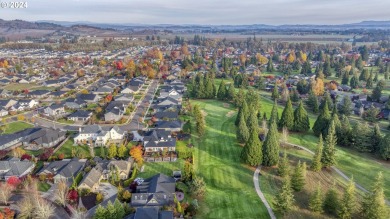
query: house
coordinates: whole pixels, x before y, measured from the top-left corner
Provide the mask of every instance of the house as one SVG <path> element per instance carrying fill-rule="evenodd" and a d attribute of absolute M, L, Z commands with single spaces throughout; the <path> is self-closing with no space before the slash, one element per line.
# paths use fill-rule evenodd
<path fill-rule="evenodd" d="M 119 175 L 119 178 L 123 180 L 128 178 L 131 172 L 131 169 L 134 162 L 132 157 L 127 160 L 111 160 L 108 164 L 106 169 L 110 171 L 117 170 Z"/>
<path fill-rule="evenodd" d="M 0 100 L 0 107 L 2 107 L 6 109 L 8 109 L 16 104 L 17 104 L 18 101 L 11 99 L 7 99 L 3 100 Z"/>
<path fill-rule="evenodd" d="M 49 116 L 56 116 L 61 115 L 65 113 L 65 109 L 63 104 L 54 104 L 50 106 L 49 106 L 44 109 L 44 113 Z"/>
<path fill-rule="evenodd" d="M 67 117 L 67 119 L 75 122 L 82 121 L 80 122 L 85 122 L 89 120 L 93 114 L 92 112 L 88 111 L 81 110 L 77 110 L 77 111 L 71 114 Z"/>
<path fill-rule="evenodd" d="M 48 81 L 44 81 L 42 85 L 44 86 L 51 87 L 57 87 L 61 85 L 62 84 L 64 83 L 59 80 L 46 80 Z"/>
<path fill-rule="evenodd" d="M 68 160 L 54 161 L 50 163 L 39 172 L 38 175 L 42 175 L 43 174 L 47 176 L 53 176 L 54 182 L 54 183 L 58 183 L 59 181 L 64 180 L 68 182 L 72 182 L 73 178 L 77 176 L 77 175 L 83 168 L 85 164 L 85 162 L 81 162 L 78 158 L 74 158 L 70 160 Z"/>
<path fill-rule="evenodd" d="M 65 100 L 65 104 L 64 104 L 66 108 L 71 109 L 79 109 L 84 107 L 88 104 L 84 100 L 75 98 L 69 98 Z"/>
<path fill-rule="evenodd" d="M 128 105 L 134 100 L 134 96 L 131 94 L 123 94 L 119 95 L 115 97 L 114 98 L 115 101 L 117 101 L 125 103 L 127 105 Z"/>
<path fill-rule="evenodd" d="M 11 177 L 14 177 L 21 178 L 31 173 L 35 167 L 35 163 L 30 161 L 24 160 L 26 161 L 21 161 L 18 159 L 13 158 L 13 159 L 6 161 L 0 161 L 0 180 L 7 180 Z"/>
<path fill-rule="evenodd" d="M 28 81 L 27 80 L 22 78 L 23 79 L 20 79 L 16 80 L 17 83 L 22 84 L 27 84 L 30 82 Z"/>
<path fill-rule="evenodd" d="M 107 127 L 102 128 L 101 126 L 97 125 L 88 125 L 79 128 L 79 132 L 78 134 L 74 139 L 75 144 L 84 144 L 90 141 L 91 140 L 93 141 L 95 146 L 101 146 L 105 145 L 108 141 L 112 140 L 113 141 L 119 141 L 123 140 L 127 132 L 121 129 L 117 126 L 111 127 L 113 128 Z"/>
<path fill-rule="evenodd" d="M 86 174 L 80 183 L 78 187 L 78 189 L 85 189 L 95 192 L 98 188 L 103 175 L 101 169 L 98 167 L 94 167 Z"/>
<path fill-rule="evenodd" d="M 29 92 L 27 96 L 34 98 L 43 98 L 48 96 L 50 92 L 51 91 L 45 90 L 35 90 L 30 92 Z"/>
<path fill-rule="evenodd" d="M 61 98 L 65 96 L 67 92 L 65 91 L 55 91 L 49 94 L 50 97 L 58 98 Z"/>
<path fill-rule="evenodd" d="M 0 79 L 0 85 L 7 85 L 11 83 L 11 80 L 7 79 L 3 78 L 5 79 Z"/>
<path fill-rule="evenodd" d="M 146 153 L 157 152 L 161 152 L 164 150 L 171 151 L 175 151 L 176 149 L 176 139 L 171 137 L 171 132 L 169 131 L 164 130 L 160 129 L 152 129 L 154 130 L 146 131 L 142 139 L 144 148 Z"/>
<path fill-rule="evenodd" d="M 158 122 L 159 120 L 170 121 L 177 120 L 178 118 L 178 112 L 176 111 L 168 111 L 164 112 L 158 112 L 154 114 L 153 118 L 157 120 Z"/>
<path fill-rule="evenodd" d="M 0 150 L 3 150 L 14 146 L 21 145 L 22 145 L 22 141 L 27 137 L 40 130 L 42 128 L 30 128 L 11 134 L 1 135 L 0 142 Z"/>
<path fill-rule="evenodd" d="M 17 104 L 24 107 L 24 108 L 31 109 L 32 109 L 38 106 L 39 104 L 39 102 L 33 99 L 28 99 L 26 100 L 19 100 Z"/>
<path fill-rule="evenodd" d="M 123 88 L 120 92 L 122 94 L 133 94 L 138 92 L 140 87 L 136 86 L 127 86 Z"/>
<path fill-rule="evenodd" d="M 101 99 L 98 95 L 94 94 L 79 94 L 78 97 L 78 99 L 80 99 L 88 103 L 96 103 Z"/>
<path fill-rule="evenodd" d="M 162 129 L 172 131 L 181 131 L 182 129 L 183 124 L 182 122 L 178 120 L 173 120 L 175 121 L 158 121 L 155 123 L 155 127 L 159 129 Z"/>
<path fill-rule="evenodd" d="M 7 111 L 4 107 L 0 107 L 0 117 L 3 117 L 8 115 L 9 114 L 8 109 Z"/>
<path fill-rule="evenodd" d="M 23 146 L 34 147 L 42 147 L 46 148 L 50 147 L 54 147 L 66 138 L 66 132 L 64 131 L 57 130 L 50 128 L 39 128 L 41 129 L 37 131 L 28 136 L 25 137 L 22 141 Z"/>
<path fill-rule="evenodd" d="M 9 91 L 4 89 L 0 89 L 0 97 L 5 98 L 9 97 L 10 96 L 10 92 Z"/>
<path fill-rule="evenodd" d="M 165 175 L 161 173 L 144 180 L 141 184 L 136 186 L 136 192 L 132 193 L 131 204 L 134 207 L 138 209 L 141 207 L 157 207 L 168 206 L 174 203 L 175 191 L 175 184 L 176 182 L 174 178 Z"/>
<path fill-rule="evenodd" d="M 136 212 L 135 213 L 132 218 L 135 219 L 172 219 L 174 218 L 173 213 L 172 211 L 165 211 L 158 209 L 160 208 L 152 207 L 145 207 L 141 208 L 137 208 Z M 127 219 L 127 218 L 128 217 L 124 218 Z"/>
<path fill-rule="evenodd" d="M 126 109 L 125 107 L 126 107 L 124 103 L 119 101 L 111 101 L 108 105 L 105 110 L 105 114 L 104 115 L 105 121 L 113 121 L 117 122 L 118 121 L 122 118 L 124 114 Z"/>

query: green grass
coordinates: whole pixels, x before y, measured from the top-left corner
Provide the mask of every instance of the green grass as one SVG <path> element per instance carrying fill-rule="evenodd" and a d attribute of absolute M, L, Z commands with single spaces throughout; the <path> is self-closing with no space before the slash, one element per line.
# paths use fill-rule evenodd
<path fill-rule="evenodd" d="M 202 109 L 208 114 L 206 117 L 206 133 L 202 140 L 198 141 L 193 137 L 193 142 L 195 146 L 194 151 L 195 168 L 196 172 L 199 176 L 203 177 L 207 185 L 207 192 L 204 200 L 200 202 L 199 218 L 270 218 L 260 199 L 255 192 L 253 182 L 253 169 L 241 164 L 239 156 L 242 148 L 236 143 L 234 122 L 235 116 L 230 117 L 226 116 L 229 111 L 234 110 L 231 106 L 227 109 L 222 102 L 213 100 L 205 100 L 203 101 L 192 101 L 192 105 L 199 104 Z"/>
<path fill-rule="evenodd" d="M 38 182 L 38 191 L 45 192 L 47 192 L 51 187 L 48 183 L 44 182 Z"/>
<path fill-rule="evenodd" d="M 98 105 L 99 104 L 93 103 L 92 104 L 88 104 L 86 108 L 88 110 L 95 110 L 96 107 L 97 109 Z"/>
<path fill-rule="evenodd" d="M 183 169 L 184 165 L 184 160 L 178 158 L 176 162 L 145 162 L 145 167 L 143 172 L 139 172 L 137 176 L 138 177 L 144 178 L 148 178 L 156 174 L 161 173 L 162 173 L 168 176 L 172 176 L 173 172 L 174 171 Z"/>
<path fill-rule="evenodd" d="M 71 120 L 68 120 L 64 118 L 62 118 L 56 121 L 60 123 L 70 124 L 74 124 L 75 122 Z"/>
<path fill-rule="evenodd" d="M 38 156 L 42 153 L 43 150 L 39 149 L 41 150 L 25 150 L 26 152 L 26 154 L 33 155 L 37 157 Z"/>
<path fill-rule="evenodd" d="M 337 161 L 336 166 L 348 176 L 353 176 L 356 182 L 361 185 L 366 189 L 370 190 L 372 183 L 379 171 L 383 171 L 384 181 L 384 191 L 388 200 L 390 197 L 390 163 L 382 161 L 375 158 L 368 154 L 360 153 L 355 151 L 351 149 L 340 147 L 338 145 L 336 153 Z M 309 134 L 303 134 L 291 134 L 289 137 L 289 142 L 292 143 L 304 146 L 313 151 L 315 151 L 318 140 L 318 138 L 311 133 Z"/>
<path fill-rule="evenodd" d="M 2 88 L 10 91 L 15 91 L 20 90 L 29 89 L 29 90 L 37 86 L 35 83 L 26 84 L 13 83 L 9 84 Z"/>
<path fill-rule="evenodd" d="M 24 122 L 18 121 L 16 122 L 14 122 L 7 124 L 7 128 L 3 134 L 11 134 L 28 128 L 32 128 L 34 126 L 32 125 Z"/>
<path fill-rule="evenodd" d="M 72 158 L 72 150 L 73 148 L 76 152 L 76 156 L 80 155 L 85 158 L 89 158 L 90 156 L 89 147 L 86 145 L 73 145 L 73 140 L 68 139 L 64 144 L 54 155 L 57 156 L 63 153 L 65 156 L 65 158 Z"/>

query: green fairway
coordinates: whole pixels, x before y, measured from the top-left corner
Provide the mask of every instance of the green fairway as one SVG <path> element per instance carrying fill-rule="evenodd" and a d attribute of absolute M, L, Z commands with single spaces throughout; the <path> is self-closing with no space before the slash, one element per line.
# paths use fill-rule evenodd
<path fill-rule="evenodd" d="M 336 158 L 337 162 L 336 166 L 348 176 L 353 176 L 356 182 L 365 188 L 370 190 L 372 183 L 379 171 L 383 171 L 384 181 L 384 191 L 388 200 L 390 197 L 390 164 L 386 162 L 376 159 L 367 154 L 357 152 L 353 150 L 346 148 L 341 147 L 337 147 Z M 303 134 L 291 134 L 289 137 L 289 142 L 295 144 L 303 146 L 313 151 L 315 151 L 318 140 L 318 138 L 312 134 Z"/>
<path fill-rule="evenodd" d="M 28 128 L 32 128 L 34 126 L 32 125 L 31 124 L 19 121 L 15 122 L 13 122 L 6 125 L 7 127 L 4 133 L 2 134 L 11 134 Z"/>
<path fill-rule="evenodd" d="M 269 218 L 267 211 L 255 191 L 253 183 L 253 170 L 248 167 L 241 164 L 239 154 L 240 156 L 241 148 L 236 142 L 234 121 L 235 119 L 235 113 L 232 115 L 227 113 L 235 109 L 231 106 L 227 107 L 223 102 L 212 100 L 191 101 L 191 105 L 199 104 L 206 114 L 206 133 L 199 142 L 194 139 L 195 148 L 194 152 L 195 166 L 197 174 L 203 177 L 207 185 L 207 191 L 205 199 L 201 202 L 201 208 L 199 212 L 199 218 L 261 218 Z"/>

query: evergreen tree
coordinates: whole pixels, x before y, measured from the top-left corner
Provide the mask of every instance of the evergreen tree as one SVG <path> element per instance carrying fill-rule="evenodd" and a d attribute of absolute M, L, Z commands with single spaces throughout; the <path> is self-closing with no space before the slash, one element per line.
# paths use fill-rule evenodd
<path fill-rule="evenodd" d="M 347 95 L 346 94 L 343 98 L 343 100 L 340 110 L 340 114 L 342 114 L 346 116 L 347 116 L 351 115 L 352 107 L 352 102 L 349 96 Z"/>
<path fill-rule="evenodd" d="M 291 184 L 290 177 L 289 178 L 288 176 L 283 179 L 283 184 L 281 189 L 277 195 L 276 196 L 273 204 L 276 211 L 282 214 L 284 214 L 290 211 L 293 208 L 294 200 L 295 202 L 293 192 L 291 188 Z"/>
<path fill-rule="evenodd" d="M 324 95 L 324 96 L 319 107 L 319 110 L 323 110 L 323 109 L 325 105 L 326 102 L 328 105 L 329 112 L 333 107 L 333 101 L 329 93 L 330 92 L 326 92 Z"/>
<path fill-rule="evenodd" d="M 224 100 L 227 96 L 227 92 L 225 83 L 222 79 L 222 83 L 221 81 L 217 94 L 217 98 L 220 100 Z"/>
<path fill-rule="evenodd" d="M 241 152 L 241 158 L 244 163 L 249 165 L 252 166 L 257 166 L 261 164 L 262 162 L 263 157 L 262 152 L 262 145 L 260 139 L 259 141 L 258 133 L 252 130 L 252 131 L 249 138 Z"/>
<path fill-rule="evenodd" d="M 107 213 L 105 208 L 100 205 L 97 206 L 99 207 L 97 207 L 93 218 L 96 219 L 106 219 L 107 217 Z"/>
<path fill-rule="evenodd" d="M 123 144 L 122 143 L 118 149 L 118 157 L 120 158 L 124 158 L 127 150 L 126 146 Z"/>
<path fill-rule="evenodd" d="M 337 113 L 336 106 L 335 104 L 332 112 L 332 116 L 330 122 L 334 122 L 335 125 L 336 137 L 339 136 L 339 135 L 341 131 L 341 122 L 340 122 L 338 114 Z M 329 123 L 325 132 L 327 136 L 328 132 L 329 134 L 329 126 L 330 128 Z"/>
<path fill-rule="evenodd" d="M 304 167 L 301 162 L 300 159 L 299 161 L 295 168 L 291 178 L 291 185 L 293 190 L 296 191 L 301 191 L 303 188 L 305 184 L 305 170 L 303 169 Z"/>
<path fill-rule="evenodd" d="M 327 135 L 325 139 L 325 145 L 323 149 L 322 157 L 321 158 L 321 162 L 323 167 L 329 167 L 336 164 L 336 159 L 335 154 L 336 150 L 335 148 L 337 141 L 335 126 L 335 123 L 332 121 L 330 124 L 329 130 Z"/>
<path fill-rule="evenodd" d="M 358 80 L 357 76 L 355 75 L 351 78 L 350 83 L 350 85 L 352 89 L 354 89 L 358 88 L 359 83 Z"/>
<path fill-rule="evenodd" d="M 371 89 L 373 86 L 373 77 L 372 73 L 371 73 L 368 78 L 367 80 L 366 87 L 366 88 Z"/>
<path fill-rule="evenodd" d="M 370 128 L 367 123 L 362 123 L 358 121 L 357 121 L 353 127 L 352 131 L 353 130 L 351 138 L 352 138 L 352 145 L 354 148 L 360 152 L 372 152 L 373 150 L 372 144 L 371 141 L 372 132 Z"/>
<path fill-rule="evenodd" d="M 239 121 L 241 114 L 243 115 L 245 120 L 248 118 L 249 114 L 249 112 L 247 104 L 245 100 L 244 98 L 242 105 L 239 109 L 235 122 L 236 127 L 239 123 Z"/>
<path fill-rule="evenodd" d="M 377 73 L 376 71 L 375 76 L 373 80 L 375 82 L 379 81 L 378 80 L 378 71 Z"/>
<path fill-rule="evenodd" d="M 290 99 L 287 100 L 289 101 L 287 101 L 284 109 L 282 113 L 281 119 L 279 121 L 279 128 L 281 128 L 285 127 L 289 130 L 293 130 L 294 122 L 294 114 L 292 104 Z"/>
<path fill-rule="evenodd" d="M 373 89 L 371 97 L 372 101 L 380 102 L 379 101 L 380 99 L 382 94 L 382 90 L 378 85 Z"/>
<path fill-rule="evenodd" d="M 226 99 L 230 101 L 233 101 L 235 98 L 235 92 L 234 85 L 231 83 L 229 86 L 226 96 Z"/>
<path fill-rule="evenodd" d="M 339 208 L 340 204 L 338 191 L 336 189 L 334 184 L 328 191 L 325 196 L 324 203 L 323 207 L 326 213 L 330 214 L 335 216 L 337 213 L 337 209 Z"/>
<path fill-rule="evenodd" d="M 299 132 L 305 132 L 309 130 L 310 128 L 310 124 L 308 115 L 305 109 L 304 109 L 302 101 L 300 101 L 299 106 L 295 109 L 294 114 L 294 123 L 293 130 Z"/>
<path fill-rule="evenodd" d="M 311 164 L 311 169 L 316 172 L 320 171 L 322 169 L 322 165 L 321 160 L 323 148 L 323 143 L 322 134 L 320 134 L 319 139 L 319 140 L 316 151 Z"/>
<path fill-rule="evenodd" d="M 378 219 L 384 219 L 388 218 L 389 214 L 388 215 L 387 207 L 385 202 L 385 198 L 383 186 L 383 177 L 382 172 L 379 172 L 371 191 L 367 193 L 362 205 L 362 214 L 363 218 Z"/>
<path fill-rule="evenodd" d="M 328 106 L 328 102 L 325 100 L 324 106 L 316 120 L 312 129 L 315 135 L 318 136 L 322 133 L 325 137 L 326 133 L 324 132 L 326 132 L 328 125 L 331 119 L 331 117 Z"/>
<path fill-rule="evenodd" d="M 243 114 L 240 115 L 239 124 L 237 130 L 237 139 L 239 142 L 244 143 L 248 141 L 249 137 L 249 131 L 246 124 Z"/>
<path fill-rule="evenodd" d="M 267 65 L 267 72 L 273 72 L 274 71 L 274 67 L 272 61 L 272 59 L 270 58 Z"/>
<path fill-rule="evenodd" d="M 344 73 L 342 78 L 342 82 L 340 82 L 344 85 L 348 85 L 349 81 L 349 74 L 348 73 Z"/>
<path fill-rule="evenodd" d="M 115 216 L 114 218 L 120 219 L 124 218 L 126 213 L 125 212 L 124 206 L 122 205 L 118 199 L 116 199 L 114 203 L 115 212 Z"/>
<path fill-rule="evenodd" d="M 372 133 L 371 139 L 371 143 L 373 151 L 373 152 L 378 153 L 379 151 L 379 145 L 381 141 L 382 137 L 381 131 L 379 126 L 380 125 L 376 124 L 374 126 L 374 131 Z"/>
<path fill-rule="evenodd" d="M 294 88 L 293 88 L 291 93 L 290 96 L 292 102 L 298 102 L 299 100 L 299 96 L 298 91 Z"/>
<path fill-rule="evenodd" d="M 257 88 L 260 90 L 262 90 L 266 88 L 266 86 L 265 82 L 266 82 L 264 77 L 260 76 L 257 82 Z"/>
<path fill-rule="evenodd" d="M 277 103 L 275 100 L 274 103 L 271 113 L 271 115 L 269 120 L 269 124 L 270 126 L 273 122 L 274 123 L 278 124 L 279 122 L 278 110 Z"/>
<path fill-rule="evenodd" d="M 313 193 L 310 198 L 309 205 L 310 210 L 314 211 L 312 212 L 323 213 L 323 196 L 320 185 L 318 185 L 316 189 Z"/>
<path fill-rule="evenodd" d="M 213 87 L 214 85 L 213 81 L 210 79 L 209 74 L 206 74 L 205 77 L 204 82 L 205 80 L 205 94 L 204 98 L 213 99 L 215 96 L 215 92 Z"/>
<path fill-rule="evenodd" d="M 379 145 L 379 153 L 381 157 L 385 160 L 389 160 L 390 158 L 390 134 L 388 134 L 384 137 L 383 137 Z"/>
<path fill-rule="evenodd" d="M 312 90 L 309 91 L 309 96 L 307 101 L 307 105 L 311 108 L 314 113 L 318 113 L 319 109 L 319 105 L 317 96 L 316 96 Z"/>
<path fill-rule="evenodd" d="M 282 177 L 288 176 L 290 170 L 288 157 L 287 156 L 286 150 L 284 150 L 282 159 L 281 160 L 278 165 L 278 174 Z"/>
<path fill-rule="evenodd" d="M 279 158 L 279 145 L 278 132 L 275 121 L 274 123 L 273 121 L 270 126 L 270 128 L 266 136 L 263 147 L 263 165 L 266 166 L 273 166 L 278 164 Z"/>
<path fill-rule="evenodd" d="M 346 146 L 350 146 L 351 144 L 351 128 L 348 117 L 344 115 L 342 115 L 341 118 L 341 126 L 339 134 L 337 136 L 337 140 L 339 145 Z"/>
<path fill-rule="evenodd" d="M 331 68 L 329 60 L 326 60 L 323 65 L 323 74 L 327 77 L 331 76 Z"/>
<path fill-rule="evenodd" d="M 111 159 L 117 156 L 117 146 L 114 144 L 110 144 L 108 151 L 108 158 Z"/>
<path fill-rule="evenodd" d="M 277 100 L 278 99 L 280 95 L 279 94 L 279 90 L 277 85 L 275 83 L 273 91 L 271 96 L 273 100 Z"/>
<path fill-rule="evenodd" d="M 258 132 L 258 126 L 257 113 L 256 113 L 252 111 L 249 114 L 249 116 L 246 123 L 247 125 L 247 127 L 249 131 L 253 131 Z"/>
<path fill-rule="evenodd" d="M 346 188 L 344 192 L 343 196 L 341 200 L 340 206 L 337 212 L 339 218 L 348 219 L 354 218 L 353 217 L 353 215 L 356 211 L 357 207 L 355 185 L 355 184 L 352 177 Z"/>

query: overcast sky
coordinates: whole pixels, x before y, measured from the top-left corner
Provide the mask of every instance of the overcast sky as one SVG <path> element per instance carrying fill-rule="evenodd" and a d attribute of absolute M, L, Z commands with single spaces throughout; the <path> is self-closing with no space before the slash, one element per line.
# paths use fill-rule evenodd
<path fill-rule="evenodd" d="M 282 24 L 339 24 L 357 22 L 365 20 L 390 20 L 390 0 L 266 0 L 149 0 L 20 0 L 28 2 L 28 9 L 8 9 L 0 8 L 0 18 L 7 20 L 20 19 L 32 21 L 41 20 L 72 21 L 86 21 L 104 23 L 131 23 L 154 24 L 271 24 L 275 25 Z"/>

